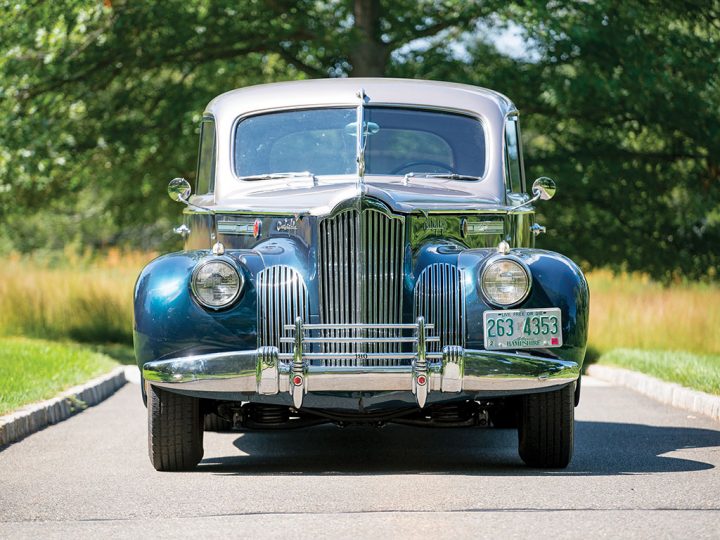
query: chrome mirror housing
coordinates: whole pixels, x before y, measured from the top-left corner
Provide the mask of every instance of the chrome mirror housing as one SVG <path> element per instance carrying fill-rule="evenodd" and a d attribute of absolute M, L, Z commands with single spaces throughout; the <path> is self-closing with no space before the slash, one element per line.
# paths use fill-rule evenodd
<path fill-rule="evenodd" d="M 509 209 L 510 212 L 537 202 L 539 200 L 549 200 L 554 197 L 557 188 L 555 181 L 548 177 L 539 177 L 532 183 L 532 197 L 528 200 Z"/>
<path fill-rule="evenodd" d="M 554 197 L 557 188 L 555 181 L 548 177 L 539 177 L 533 182 L 532 189 L 533 196 L 539 198 L 539 200 L 549 200 Z"/>
<path fill-rule="evenodd" d="M 173 178 L 168 185 L 168 195 L 173 201 L 187 203 L 187 202 L 192 192 L 191 184 L 184 178 Z"/>

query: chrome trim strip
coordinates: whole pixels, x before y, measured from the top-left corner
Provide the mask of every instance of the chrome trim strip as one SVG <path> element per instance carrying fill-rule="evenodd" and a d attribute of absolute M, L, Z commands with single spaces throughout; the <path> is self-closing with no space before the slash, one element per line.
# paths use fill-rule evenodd
<path fill-rule="evenodd" d="M 378 338 L 350 337 L 344 337 L 338 338 L 330 337 L 326 338 L 306 337 L 303 343 L 388 343 L 415 343 L 417 340 L 413 337 L 400 337 Z M 440 338 L 436 336 L 426 337 L 426 342 L 439 342 Z M 280 343 L 294 343 L 294 339 L 285 337 L 280 339 Z"/>
<path fill-rule="evenodd" d="M 377 359 L 400 360 L 415 360 L 418 356 L 415 352 L 401 353 L 358 353 L 353 352 L 347 353 L 340 352 L 334 353 L 311 353 L 303 353 L 302 358 L 308 360 L 345 359 L 356 359 L 358 354 L 362 354 L 364 359 Z M 294 353 L 281 353 L 278 357 L 282 360 L 292 360 L 296 357 Z M 346 366 L 349 367 L 359 367 L 357 366 Z M 327 367 L 334 367 L 332 366 L 324 366 Z"/>
<path fill-rule="evenodd" d="M 417 330 L 418 326 L 417 323 L 386 324 L 357 323 L 345 324 L 307 324 L 303 323 L 303 329 L 308 330 L 350 329 L 364 330 L 369 329 L 385 329 L 408 330 Z M 295 324 L 289 325 L 285 325 L 285 330 L 295 330 Z M 425 329 L 434 329 L 436 325 L 430 324 L 425 324 Z"/>

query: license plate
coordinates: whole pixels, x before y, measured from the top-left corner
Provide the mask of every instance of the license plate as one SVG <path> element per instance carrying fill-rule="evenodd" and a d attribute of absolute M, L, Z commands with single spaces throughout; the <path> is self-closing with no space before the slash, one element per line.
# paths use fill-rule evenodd
<path fill-rule="evenodd" d="M 492 350 L 562 347 L 562 331 L 561 310 L 557 308 L 541 309 L 509 310 L 497 311 L 485 311 L 483 319 L 484 327 L 485 349 Z"/>

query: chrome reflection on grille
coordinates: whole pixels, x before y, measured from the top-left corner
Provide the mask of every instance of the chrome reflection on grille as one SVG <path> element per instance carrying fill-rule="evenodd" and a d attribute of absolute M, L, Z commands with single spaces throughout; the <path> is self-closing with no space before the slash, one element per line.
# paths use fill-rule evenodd
<path fill-rule="evenodd" d="M 434 263 L 425 268 L 421 273 L 416 283 L 414 299 L 415 303 L 415 317 L 423 316 L 428 323 L 435 325 L 435 334 L 441 338 L 439 343 L 428 343 L 428 352 L 440 352 L 444 346 L 451 345 L 465 346 L 465 317 L 464 284 L 462 273 L 456 266 L 448 263 Z"/>
<path fill-rule="evenodd" d="M 319 277 L 321 322 L 325 324 L 348 324 L 353 323 L 376 324 L 398 323 L 402 321 L 402 303 L 404 240 L 404 219 L 372 208 L 361 211 L 354 209 L 345 210 L 320 222 Z M 330 366 L 375 366 L 402 365 L 402 359 L 366 359 L 361 353 L 399 352 L 402 345 L 396 342 L 362 343 L 332 342 L 323 344 L 323 353 L 359 353 L 356 358 L 341 358 L 323 361 Z M 324 330 L 326 337 L 349 337 L 348 332 L 357 332 L 356 337 L 369 338 L 386 338 L 395 337 L 400 334 L 390 329 L 374 330 L 343 330 Z"/>
<path fill-rule="evenodd" d="M 266 268 L 258 273 L 256 282 L 257 298 L 257 312 L 258 346 L 275 346 L 282 352 L 288 352 L 292 351 L 292 345 L 280 342 L 280 337 L 288 335 L 283 328 L 287 324 L 292 324 L 298 316 L 308 321 L 308 290 L 302 277 L 297 271 L 287 266 L 279 265 Z"/>

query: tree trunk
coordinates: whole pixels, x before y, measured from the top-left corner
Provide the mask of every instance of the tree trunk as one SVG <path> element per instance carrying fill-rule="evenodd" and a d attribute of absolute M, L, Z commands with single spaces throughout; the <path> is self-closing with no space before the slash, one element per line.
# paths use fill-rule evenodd
<path fill-rule="evenodd" d="M 381 41 L 380 18 L 380 0 L 354 0 L 354 26 L 357 41 L 354 45 L 349 56 L 352 66 L 351 77 L 382 77 L 385 73 L 387 63 L 389 56 L 389 46 Z"/>

